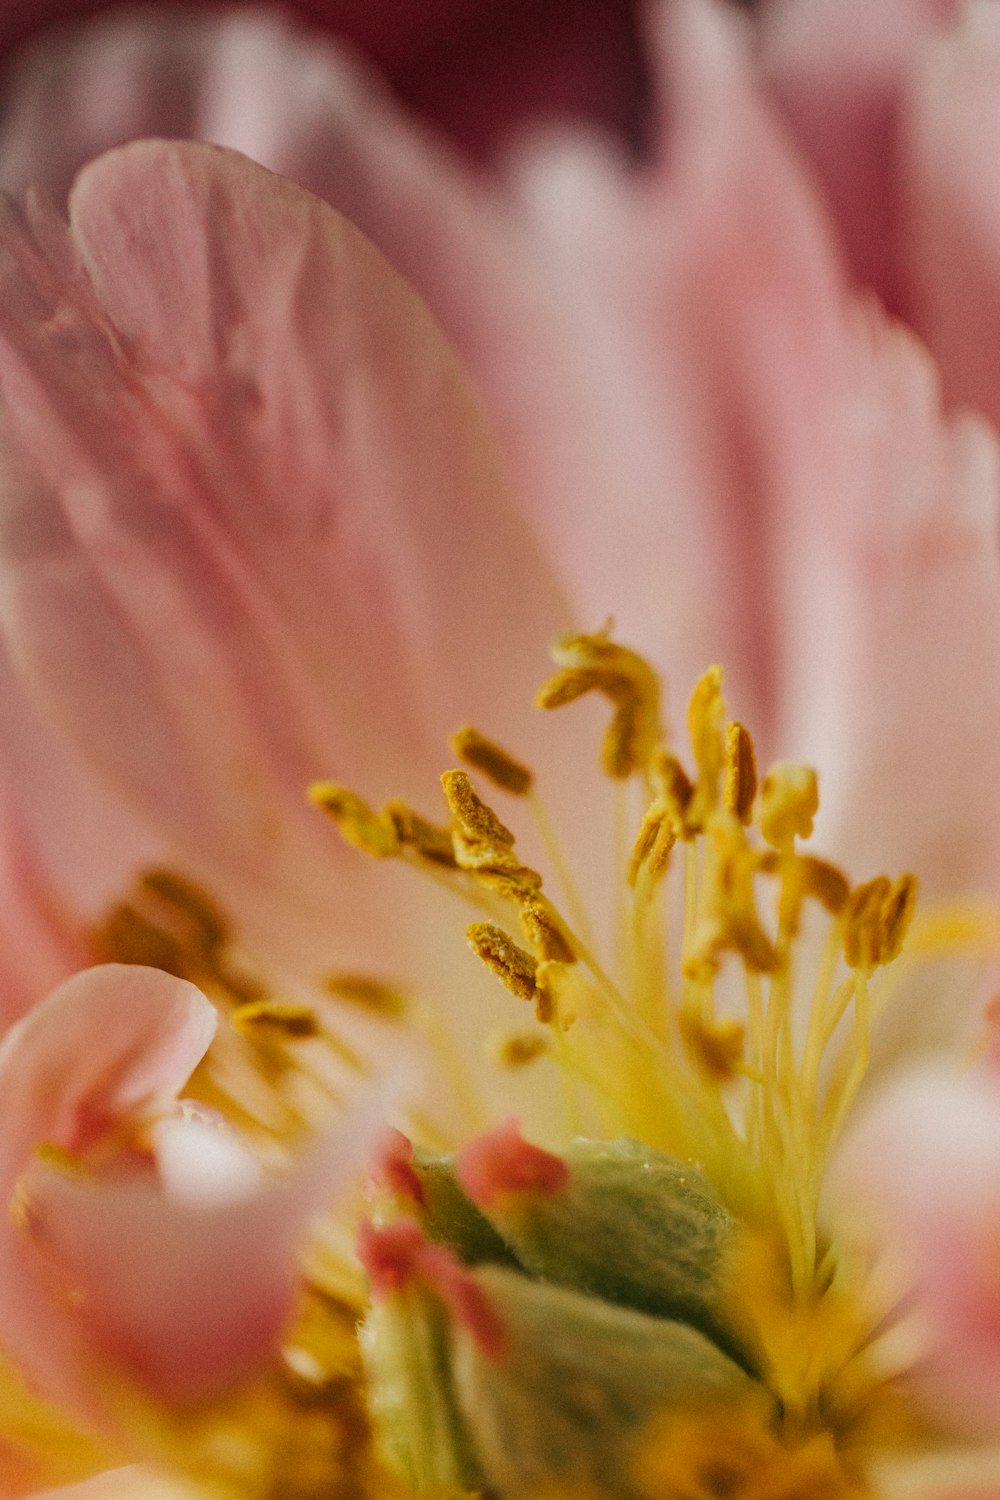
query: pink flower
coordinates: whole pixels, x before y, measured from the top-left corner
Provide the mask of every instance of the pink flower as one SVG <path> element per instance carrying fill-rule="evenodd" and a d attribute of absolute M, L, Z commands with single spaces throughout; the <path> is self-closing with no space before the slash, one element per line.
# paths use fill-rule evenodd
<path fill-rule="evenodd" d="M 395 867 L 359 865 L 302 797 L 318 776 L 422 805 L 446 732 L 469 719 L 544 768 L 540 731 L 525 712 L 548 639 L 607 617 L 661 668 L 682 703 L 708 659 L 725 660 L 739 716 L 761 727 L 762 745 L 817 763 L 823 786 L 822 844 L 857 873 L 913 867 L 934 898 L 998 885 L 998 454 L 990 382 L 993 219 L 977 124 L 993 105 L 1000 22 L 981 6 L 940 34 L 910 24 L 910 46 L 880 60 L 869 125 L 893 132 L 908 220 L 864 263 L 856 202 L 837 202 L 856 260 L 915 325 L 896 324 L 850 280 L 824 195 L 726 18 L 697 0 L 654 17 L 657 149 L 639 170 L 596 137 L 545 137 L 521 146 L 505 185 L 481 177 L 404 119 L 357 66 L 267 21 L 206 21 L 196 54 L 173 29 L 103 31 L 63 57 L 61 83 L 99 144 L 148 122 L 135 80 L 169 57 L 198 95 L 191 125 L 282 169 L 347 215 L 229 151 L 149 141 L 102 156 L 75 181 L 66 223 L 38 197 L 4 209 L 0 233 L 0 616 L 6 653 L 2 765 L 9 798 L 11 889 L 33 941 L 2 960 L 11 1014 L 92 950 L 90 928 L 143 865 L 166 859 L 205 884 L 237 918 L 244 947 L 290 986 L 374 962 L 435 995 L 467 1042 L 484 1030 L 477 966 L 443 958 L 443 930 Z M 24 1331 L 33 1248 L 9 1231 L 10 1307 L 0 1312 L 6 1343 L 71 1403 L 95 1347 L 169 1398 L 260 1354 L 285 1311 L 303 1208 L 276 1227 L 275 1194 L 250 1194 L 199 1220 L 203 1241 L 157 1183 L 102 1184 L 100 1196 L 29 1157 L 39 1138 L 86 1150 L 74 1116 L 62 1138 L 34 1110 L 3 1145 L 56 1258 L 89 1289 L 95 1322 L 85 1337 L 59 1317 L 37 1345 Z M 245 1215 L 261 1215 L 262 1264 L 206 1353 L 201 1319 L 177 1318 L 195 1254 L 214 1274 L 192 1281 L 206 1295 Z M 46 161 L 43 85 L 27 84 L 1 154 L 17 187 L 44 167 L 57 193 L 75 168 L 76 140 Z M 954 1049 L 968 1011 L 944 985 L 875 1045 L 882 1065 L 943 1036 Z M 807 48 L 775 18 L 764 57 L 804 135 Z M 583 751 L 566 737 L 553 791 L 584 850 L 594 837 Z M 129 1248 L 155 1222 L 167 1289 L 150 1307 Z M 65 989 L 11 1035 L 9 1057 L 42 1027 Z M 103 1228 L 110 1201 L 126 1247 L 112 1267 Z M 107 98 L 104 47 L 132 49 Z M 114 1003 L 94 976 L 78 980 L 102 1007 Z M 970 272 L 953 287 L 943 272 L 960 254 Z M 155 1072 L 164 1089 L 183 1082 L 181 1065 Z M 949 1285 L 976 1309 L 977 1282 Z M 107 1110 L 132 1126 L 133 1100 Z"/>

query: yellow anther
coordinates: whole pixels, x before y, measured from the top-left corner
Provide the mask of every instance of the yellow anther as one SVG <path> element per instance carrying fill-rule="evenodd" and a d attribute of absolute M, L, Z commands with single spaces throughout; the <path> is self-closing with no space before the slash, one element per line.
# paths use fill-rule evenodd
<path fill-rule="evenodd" d="M 746 1040 L 746 1026 L 734 1019 L 718 1019 L 707 1020 L 682 1012 L 680 1018 L 680 1028 L 686 1046 L 699 1069 L 715 1082 L 724 1083 L 733 1080 L 743 1059 Z"/>
<path fill-rule="evenodd" d="M 257 1001 L 240 1006 L 232 1013 L 232 1025 L 244 1035 L 252 1037 L 263 1035 L 300 1040 L 317 1036 L 321 1029 L 315 1012 L 308 1006 L 268 1001 Z"/>
<path fill-rule="evenodd" d="M 99 962 L 118 962 L 158 968 L 181 977 L 186 977 L 189 968 L 182 943 L 176 938 L 163 930 L 126 901 L 115 907 L 91 935 L 91 946 L 94 958 Z"/>
<path fill-rule="evenodd" d="M 311 801 L 333 819 L 343 837 L 361 851 L 378 858 L 394 857 L 400 853 L 400 845 L 393 823 L 383 814 L 377 813 L 352 791 L 330 782 L 316 782 L 309 787 L 308 794 Z"/>
<path fill-rule="evenodd" d="M 518 865 L 514 859 L 507 868 L 478 867 L 473 870 L 478 883 L 497 893 L 501 898 L 514 901 L 520 904 L 527 900 L 540 890 L 543 882 L 540 874 L 532 868 Z"/>
<path fill-rule="evenodd" d="M 487 804 L 483 802 L 473 788 L 468 776 L 463 770 L 446 771 L 440 778 L 449 807 L 463 834 L 469 839 L 488 844 L 513 848 L 515 837 Z"/>
<path fill-rule="evenodd" d="M 606 632 L 563 636 L 552 646 L 552 657 L 561 668 L 536 694 L 535 705 L 546 710 L 561 707 L 594 690 L 602 693 L 616 709 L 602 746 L 601 761 L 604 771 L 615 779 L 624 779 L 648 765 L 660 737 L 660 685 L 657 675 L 640 655 L 611 641 Z"/>
<path fill-rule="evenodd" d="M 846 875 L 836 866 L 830 862 L 811 855 L 793 854 L 792 863 L 802 893 L 818 901 L 831 916 L 838 916 L 844 910 L 850 891 L 850 884 Z M 756 868 L 763 873 L 770 874 L 789 873 L 788 856 L 772 848 L 760 852 L 756 859 Z"/>
<path fill-rule="evenodd" d="M 892 883 L 883 875 L 857 887 L 850 892 L 844 911 L 844 953 L 849 966 L 865 972 L 892 962 L 900 952 L 914 912 L 917 894 L 917 880 L 912 874 L 905 874 Z"/>
<path fill-rule="evenodd" d="M 892 962 L 900 953 L 914 914 L 918 891 L 918 883 L 915 875 L 907 873 L 898 878 L 893 884 L 884 902 L 881 917 L 882 954 L 881 961 L 883 965 Z"/>
<path fill-rule="evenodd" d="M 766 841 L 779 849 L 791 848 L 796 837 L 808 838 L 812 834 L 814 820 L 819 804 L 816 771 L 809 766 L 793 763 L 776 763 L 769 768 L 761 789 L 760 830 Z"/>
<path fill-rule="evenodd" d="M 695 788 L 683 766 L 675 755 L 661 746 L 656 750 L 651 763 L 651 780 L 673 816 L 679 838 L 687 840 L 700 830 L 691 823 L 689 812 L 694 796 Z"/>
<path fill-rule="evenodd" d="M 630 856 L 628 878 L 630 886 L 635 886 L 640 870 L 645 868 L 652 879 L 657 879 L 666 871 L 671 851 L 676 843 L 680 826 L 675 811 L 664 798 L 658 797 L 650 806 L 645 815 Z"/>
<path fill-rule="evenodd" d="M 508 1069 L 515 1070 L 528 1066 L 549 1051 L 549 1045 L 545 1036 L 535 1033 L 509 1035 L 499 1040 L 495 1047 L 495 1055 L 498 1062 Z"/>
<path fill-rule="evenodd" d="M 503 748 L 483 735 L 470 724 L 457 729 L 450 742 L 455 753 L 484 774 L 498 786 L 516 795 L 525 796 L 530 792 L 534 780 L 532 771 L 517 760 Z"/>
<path fill-rule="evenodd" d="M 573 1022 L 574 1014 L 565 1006 L 567 966 L 556 960 L 542 960 L 536 970 L 535 1017 L 541 1023 L 547 1025 L 558 1024 L 564 1031 Z M 560 989 L 562 993 L 562 1003 L 560 1003 Z"/>
<path fill-rule="evenodd" d="M 324 977 L 322 983 L 326 992 L 332 996 L 389 1019 L 396 1019 L 405 1015 L 409 1008 L 408 999 L 401 991 L 390 985 L 363 975 L 334 973 Z"/>
<path fill-rule="evenodd" d="M 850 887 L 847 876 L 836 866 L 829 862 L 813 856 L 800 856 L 805 892 L 821 903 L 832 916 L 837 916 L 843 911 L 849 895 Z"/>
<path fill-rule="evenodd" d="M 518 946 L 504 930 L 490 923 L 481 922 L 470 925 L 466 931 L 466 936 L 474 952 L 514 995 L 521 999 L 532 1000 L 536 998 L 536 982 L 537 962 L 533 956 Z"/>
<path fill-rule="evenodd" d="M 758 918 L 753 888 L 756 859 L 737 824 L 713 824 L 714 848 L 707 879 L 705 905 L 684 962 L 685 974 L 702 979 L 717 968 L 718 953 L 728 950 L 738 952 L 751 972 L 774 973 L 781 965 L 781 958 Z"/>
<path fill-rule="evenodd" d="M 401 846 L 411 849 L 422 858 L 448 868 L 456 868 L 456 861 L 453 845 L 451 829 L 428 821 L 400 800 L 392 800 L 383 807 L 381 816 L 390 822 Z"/>
<path fill-rule="evenodd" d="M 143 872 L 139 880 L 139 886 L 172 907 L 193 924 L 206 949 L 213 950 L 223 945 L 230 937 L 229 925 L 210 895 L 199 886 L 173 870 L 157 867 Z"/>
<path fill-rule="evenodd" d="M 745 825 L 749 824 L 758 783 L 755 751 L 752 737 L 742 724 L 734 720 L 725 727 L 723 801 L 725 807 Z"/>
<path fill-rule="evenodd" d="M 881 961 L 884 940 L 883 925 L 883 913 L 892 888 L 887 876 L 882 875 L 856 887 L 850 893 L 844 912 L 844 954 L 849 966 L 867 972 L 875 968 Z"/>
<path fill-rule="evenodd" d="M 521 902 L 520 917 L 525 934 L 541 959 L 555 960 L 565 964 L 575 963 L 577 957 L 551 905 L 543 898 L 533 896 Z"/>
<path fill-rule="evenodd" d="M 689 817 L 693 825 L 698 828 L 704 826 L 704 819 L 717 803 L 719 777 L 723 767 L 723 749 L 722 732 L 725 715 L 725 706 L 722 694 L 722 669 L 717 665 L 707 669 L 697 683 L 690 699 L 688 711 L 688 726 L 693 755 L 698 769 L 698 777 Z"/>

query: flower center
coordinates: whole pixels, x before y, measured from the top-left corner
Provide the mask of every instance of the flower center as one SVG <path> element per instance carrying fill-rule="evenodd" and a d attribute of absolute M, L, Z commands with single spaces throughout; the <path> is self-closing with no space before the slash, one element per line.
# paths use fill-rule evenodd
<path fill-rule="evenodd" d="M 719 667 L 704 673 L 689 702 L 687 765 L 663 734 L 660 684 L 649 664 L 604 632 L 562 638 L 554 649 L 558 670 L 536 697 L 539 708 L 557 709 L 595 692 L 613 711 L 599 756 L 627 833 L 618 860 L 614 962 L 605 960 L 525 764 L 469 725 L 451 741 L 464 766 L 442 776 L 448 819 L 430 820 L 397 800 L 376 811 L 353 790 L 322 782 L 309 793 L 349 842 L 376 859 L 401 859 L 476 907 L 467 935 L 475 954 L 532 1016 L 505 1040 L 500 1059 L 511 1069 L 547 1059 L 561 1076 L 565 1137 L 586 1137 L 559 1157 L 504 1137 L 471 1188 L 460 1159 L 400 1156 L 392 1165 L 364 1256 L 374 1287 L 395 1305 L 368 1326 L 374 1382 L 391 1388 L 392 1419 L 410 1431 L 403 1462 L 420 1480 L 518 1495 L 522 1483 L 476 1415 L 489 1408 L 530 1425 L 544 1408 L 562 1434 L 547 1391 L 511 1377 L 511 1348 L 535 1368 L 552 1338 L 566 1345 L 553 1387 L 601 1379 L 602 1339 L 615 1344 L 610 1407 L 649 1435 L 630 1457 L 649 1478 L 649 1493 L 696 1495 L 847 1494 L 871 1444 L 894 1440 L 900 1412 L 863 1298 L 860 1273 L 819 1222 L 824 1169 L 867 1070 L 871 1023 L 896 991 L 917 892 L 913 875 L 852 883 L 838 867 L 803 848 L 818 808 L 817 775 L 807 766 L 778 763 L 759 778 L 751 733 L 726 715 Z M 326 1008 L 282 1002 L 244 962 L 214 904 L 187 880 L 151 871 L 95 937 L 101 956 L 157 964 L 192 980 L 229 1007 L 236 1028 L 210 1058 L 199 1088 L 269 1147 L 309 1128 L 318 1098 L 336 1096 L 336 1069 L 363 1073 L 370 1064 L 343 1040 Z M 519 857 L 516 837 L 469 773 L 531 811 L 549 855 L 560 894 Z M 364 976 L 338 976 L 328 989 L 389 1021 L 407 1019 L 405 998 Z M 653 1266 L 611 1276 L 632 1213 L 631 1242 Z M 658 1415 L 628 1394 L 638 1388 L 664 1393 Z M 428 1458 L 415 1428 L 451 1435 Z M 692 1401 L 676 1400 L 677 1370 L 691 1371 Z M 560 1437 L 539 1435 L 538 1452 L 559 1452 Z M 475 1330 L 501 1330 L 487 1350 Z M 428 1181 L 447 1211 L 428 1208 Z M 589 1233 L 587 1254 L 566 1247 Z"/>

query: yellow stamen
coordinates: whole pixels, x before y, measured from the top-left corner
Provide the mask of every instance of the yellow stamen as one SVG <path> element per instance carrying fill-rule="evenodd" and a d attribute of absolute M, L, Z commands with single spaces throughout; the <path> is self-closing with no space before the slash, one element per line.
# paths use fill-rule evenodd
<path fill-rule="evenodd" d="M 258 1001 L 238 1007 L 232 1014 L 232 1023 L 237 1030 L 248 1036 L 271 1033 L 277 1036 L 298 1039 L 312 1038 L 320 1035 L 321 1027 L 315 1012 L 311 1007 L 272 1001 Z"/>
<path fill-rule="evenodd" d="M 400 842 L 392 820 L 384 815 L 377 813 L 356 794 L 332 782 L 317 782 L 309 787 L 309 799 L 333 820 L 344 838 L 364 852 L 378 858 L 394 857 L 400 853 Z"/>
<path fill-rule="evenodd" d="M 562 636 L 552 648 L 552 657 L 561 668 L 536 694 L 536 707 L 555 710 L 595 690 L 612 703 L 615 711 L 602 745 L 601 762 L 606 773 L 614 779 L 625 779 L 637 771 L 647 769 L 662 732 L 660 725 L 660 688 L 657 676 L 640 655 L 611 641 L 606 631 L 591 635 L 586 634 Z"/>
<path fill-rule="evenodd" d="M 818 807 L 818 785 L 815 771 L 810 767 L 792 763 L 776 763 L 769 768 L 761 789 L 760 829 L 765 840 L 777 849 L 784 849 L 792 845 L 796 837 L 808 838 L 812 834 L 814 820 Z"/>
<path fill-rule="evenodd" d="M 404 993 L 395 987 L 365 975 L 335 973 L 324 977 L 322 984 L 327 994 L 389 1019 L 398 1019 L 408 1014 L 410 1002 Z"/>
<path fill-rule="evenodd" d="M 499 787 L 519 796 L 527 796 L 531 790 L 534 778 L 531 770 L 495 742 L 487 738 L 471 725 L 465 725 L 455 732 L 450 742 L 454 752 L 484 774 Z"/>
<path fill-rule="evenodd" d="M 453 869 L 456 865 L 451 829 L 431 822 L 414 811 L 405 803 L 399 800 L 392 800 L 383 807 L 381 817 L 390 822 L 400 845 L 432 863 Z"/>
<path fill-rule="evenodd" d="M 533 897 L 521 902 L 520 915 L 525 934 L 531 942 L 540 958 L 568 964 L 576 962 L 576 954 L 553 909 L 544 898 Z"/>
<path fill-rule="evenodd" d="M 723 805 L 745 825 L 750 822 L 753 805 L 757 791 L 757 770 L 754 743 L 749 733 L 740 722 L 733 721 L 725 727 Z"/>
<path fill-rule="evenodd" d="M 523 1000 L 534 1000 L 536 996 L 536 983 L 537 961 L 500 928 L 490 923 L 473 923 L 466 929 L 466 936 L 474 952 L 514 995 Z"/>

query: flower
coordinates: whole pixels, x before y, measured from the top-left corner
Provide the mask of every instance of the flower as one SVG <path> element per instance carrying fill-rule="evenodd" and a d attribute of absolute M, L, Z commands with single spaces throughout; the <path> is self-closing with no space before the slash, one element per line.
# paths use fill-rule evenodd
<path fill-rule="evenodd" d="M 38 946 L 12 970 L 21 1001 L 75 956 L 143 960 L 200 985 L 235 1021 L 194 1079 L 195 1094 L 232 1112 L 279 1185 L 216 1190 L 193 1227 L 148 1139 L 150 1098 L 112 1095 L 97 1132 L 35 1110 L 7 1150 L 23 1218 L 9 1235 L 8 1344 L 45 1388 L 15 1319 L 41 1297 L 44 1255 L 69 1298 L 51 1321 L 50 1393 L 79 1405 L 81 1358 L 105 1406 L 125 1380 L 131 1457 L 178 1458 L 248 1492 L 324 1493 L 373 1458 L 341 1336 L 359 1294 L 325 1236 L 287 1349 L 273 1343 L 322 1174 L 311 1171 L 331 1064 L 361 1074 L 403 1016 L 439 1068 L 410 1134 L 384 1157 L 362 1253 L 381 1301 L 367 1321 L 371 1384 L 390 1448 L 418 1476 L 518 1494 L 548 1481 L 683 1494 L 713 1454 L 737 1480 L 847 1492 L 914 1447 L 947 1461 L 964 1380 L 989 1433 L 991 1359 L 966 1362 L 988 1307 L 991 1201 L 958 1223 L 963 1256 L 911 1264 L 880 1307 L 873 1274 L 900 1224 L 940 1225 L 948 1195 L 885 1194 L 889 1225 L 864 1212 L 857 1247 L 846 1227 L 873 1153 L 845 1147 L 842 1213 L 822 1201 L 824 1168 L 863 1083 L 871 1030 L 910 918 L 915 880 L 840 872 L 915 869 L 932 901 L 995 879 L 996 436 L 984 416 L 942 412 L 928 350 L 849 287 L 813 184 L 722 14 L 691 0 L 659 42 L 673 113 L 659 155 L 636 175 L 594 142 L 536 144 L 519 159 L 519 200 L 477 180 L 345 71 L 324 63 L 270 141 L 303 162 L 335 126 L 342 149 L 309 169 L 423 291 L 468 363 L 477 392 L 414 292 L 347 221 L 297 187 L 226 151 L 160 141 L 101 157 L 76 180 L 65 222 L 37 196 L 0 223 L 1 606 L 8 684 L 3 765 L 19 804 L 9 865 Z M 465 720 L 457 754 L 516 794 L 547 761 L 526 705 L 543 641 L 557 635 L 559 672 L 542 693 L 548 708 L 600 691 L 614 710 L 603 767 L 649 794 L 630 814 L 632 931 L 623 979 L 600 964 L 614 919 L 586 747 L 570 725 L 560 742 L 555 803 L 596 933 L 563 916 L 508 827 L 463 770 L 445 776 L 449 823 L 422 810 L 438 735 Z M 468 1113 L 494 1114 L 494 1095 L 535 1096 L 527 1133 L 554 1136 L 547 1094 L 510 1070 L 555 1051 L 597 1097 L 586 1128 L 639 1145 L 548 1150 L 507 1129 L 455 1157 L 441 1080 L 457 1070 L 439 1036 L 441 1011 L 478 1046 L 488 1012 L 407 865 L 487 902 L 469 942 L 542 1025 L 509 1035 Z M 203 1368 L 183 1291 L 193 1250 L 215 1267 L 243 1214 L 259 1217 L 259 1283 L 235 1289 L 233 1315 Z M 875 1078 L 941 1033 L 955 1054 L 967 1012 L 952 974 L 874 1045 Z M 144 1058 L 159 980 L 137 980 L 150 1012 L 118 1020 L 114 980 L 98 972 L 86 993 L 116 1023 L 62 1076 L 67 1090 L 125 1052 Z M 669 859 L 690 869 L 679 1004 L 666 1022 L 656 900 Z M 816 779 L 799 761 L 776 764 L 759 789 L 743 717 L 762 723 L 761 746 L 817 752 L 830 864 L 798 850 L 816 812 Z M 123 1267 L 152 1221 L 149 1300 L 109 1288 L 107 1224 L 123 1226 Z M 916 928 L 914 951 L 981 939 L 986 925 L 971 907 Z M 664 736 L 658 672 L 690 703 L 691 765 Z M 992 23 L 976 9 L 970 26 L 929 45 L 927 63 L 959 67 Z M 696 1228 L 651 1265 L 642 1225 L 678 1218 L 682 1202 Z M 920 1344 L 893 1345 L 901 1298 L 912 1292 L 927 1317 Z M 10 1036 L 10 1065 L 65 1005 L 64 990 Z M 708 655 L 727 658 L 740 717 L 726 732 L 718 670 L 700 673 Z M 306 784 L 343 833 L 380 861 L 366 868 L 305 801 Z M 956 1307 L 964 1339 L 942 1363 L 934 1341 Z M 746 1017 L 714 1006 L 742 971 Z M 572 1406 L 573 1374 L 597 1382 L 594 1407 Z M 402 977 L 440 1001 L 437 1013 L 384 981 Z M 311 1184 L 294 1216 L 274 1212 L 303 1179 Z M 960 1121 L 989 1119 L 982 1084 Z M 798 1022 L 796 973 L 816 985 Z M 513 1413 L 526 1438 L 520 1451 L 502 1441 Z M 149 1330 L 165 1326 L 179 1343 L 150 1348 Z M 592 1225 L 578 1256 L 566 1222 Z M 227 1172 L 247 1154 L 226 1137 Z M 963 1452 L 982 1482 L 983 1446 Z M 332 1018 L 329 990 L 355 1005 Z"/>

